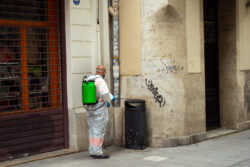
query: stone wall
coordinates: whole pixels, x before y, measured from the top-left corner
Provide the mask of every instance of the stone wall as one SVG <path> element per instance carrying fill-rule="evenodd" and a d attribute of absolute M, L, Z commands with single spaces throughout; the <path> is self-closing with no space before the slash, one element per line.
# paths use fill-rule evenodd
<path fill-rule="evenodd" d="M 250 71 L 247 71 L 245 75 L 245 89 L 244 87 L 245 98 L 244 96 L 245 105 L 247 112 L 247 120 L 250 120 Z"/>
<path fill-rule="evenodd" d="M 246 49 L 245 44 L 248 31 L 243 31 L 244 29 L 242 21 L 247 19 L 245 14 L 249 9 L 245 7 L 246 0 L 234 1 L 236 0 L 220 0 L 219 3 L 219 55 L 220 89 L 220 98 L 221 126 L 226 128 L 241 129 L 245 129 L 250 127 L 250 123 L 248 115 L 249 102 L 249 73 L 246 69 L 248 66 L 248 61 L 243 63 L 242 62 L 243 58 L 246 61 L 248 56 L 244 55 L 246 53 Z"/>
<path fill-rule="evenodd" d="M 103 0 L 100 4 L 100 34 L 96 33 L 99 28 L 96 21 L 97 16 L 97 1 L 89 0 L 82 0 L 79 5 L 75 5 L 73 1 L 65 0 L 66 43 L 67 59 L 67 85 L 69 125 L 69 138 L 70 148 L 73 148 L 77 150 L 88 150 L 88 129 L 86 115 L 86 111 L 82 104 L 82 95 L 81 88 L 83 76 L 95 73 L 95 69 L 98 64 L 104 64 L 107 68 L 107 74 L 105 79 L 110 86 L 110 65 L 109 48 L 108 40 L 109 42 L 108 27 L 108 11 L 107 0 Z M 112 107 L 109 111 L 109 119 L 106 138 L 104 143 L 106 146 L 113 144 L 114 131 L 113 122 L 114 121 Z M 98 34 L 101 37 L 97 38 Z M 101 38 L 101 41 L 97 40 Z"/>
<path fill-rule="evenodd" d="M 236 127 L 239 129 L 243 129 L 250 128 L 249 103 L 249 82 L 250 78 L 249 77 L 250 63 L 249 54 L 250 44 L 249 40 L 250 34 L 249 29 L 250 21 L 250 11 L 249 13 L 250 8 L 246 6 L 248 0 L 238 0 L 236 1 L 237 5 L 237 11 L 236 9 L 237 17 L 236 16 L 237 24 L 237 73 L 238 93 L 238 97 L 240 104 L 240 109 L 237 113 L 236 117 L 237 121 L 237 123 Z"/>
<path fill-rule="evenodd" d="M 142 64 L 142 75 L 136 76 L 121 76 L 121 97 L 122 99 L 120 108 L 115 108 L 115 116 L 116 140 L 124 143 L 124 101 L 127 99 L 142 99 L 146 100 L 146 105 L 147 141 L 150 146 L 157 146 L 161 147 L 168 146 L 175 146 L 193 143 L 205 139 L 205 117 L 204 72 L 195 74 L 191 74 L 187 72 L 187 65 L 186 30 L 186 1 L 180 0 L 143 0 L 141 3 L 142 12 L 141 16 L 142 28 L 142 54 L 141 58 Z"/>
<path fill-rule="evenodd" d="M 236 117 L 235 113 L 239 107 L 239 101 L 237 95 L 238 86 L 237 81 L 237 68 L 236 37 L 236 2 L 233 0 L 220 0 L 218 9 L 219 35 L 219 71 L 220 81 L 219 79 L 220 87 L 220 101 L 221 123 L 221 127 L 231 128 L 235 128 L 236 122 Z"/>

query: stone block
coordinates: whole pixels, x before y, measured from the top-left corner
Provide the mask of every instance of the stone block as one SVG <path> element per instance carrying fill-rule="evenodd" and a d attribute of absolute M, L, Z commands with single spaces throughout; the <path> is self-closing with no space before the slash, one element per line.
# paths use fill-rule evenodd
<path fill-rule="evenodd" d="M 72 41 L 71 46 L 72 47 L 71 54 L 72 58 L 89 58 L 93 56 L 93 43 L 91 42 L 76 41 Z"/>
<path fill-rule="evenodd" d="M 71 25 L 71 40 L 74 41 L 93 41 L 93 36 L 95 31 L 94 30 L 92 26 L 78 25 Z"/>
<path fill-rule="evenodd" d="M 142 58 L 145 59 L 164 59 L 180 61 L 186 61 L 186 50 L 185 52 L 186 45 L 185 40 L 175 39 L 169 39 L 168 40 L 167 35 L 165 39 L 153 40 L 152 39 L 143 41 L 142 46 Z"/>
<path fill-rule="evenodd" d="M 77 135 L 77 149 L 80 151 L 84 151 L 88 150 L 89 143 L 88 138 L 88 128 L 86 115 L 86 111 L 83 107 L 81 108 L 75 109 L 76 115 L 76 119 Z"/>
<path fill-rule="evenodd" d="M 93 14 L 92 14 L 93 12 L 89 10 L 85 10 L 75 9 L 73 8 L 70 10 L 71 14 L 70 12 L 71 20 L 71 24 L 80 25 L 92 25 L 93 23 Z"/>
<path fill-rule="evenodd" d="M 92 63 L 93 59 L 90 57 L 86 58 L 73 58 L 72 61 L 72 73 L 75 74 L 82 74 L 91 73 L 92 67 Z"/>
<path fill-rule="evenodd" d="M 93 0 L 80 0 L 80 4 L 79 5 L 75 5 L 73 2 L 73 0 L 70 2 L 71 9 L 72 8 L 81 9 L 90 10 L 93 6 Z"/>

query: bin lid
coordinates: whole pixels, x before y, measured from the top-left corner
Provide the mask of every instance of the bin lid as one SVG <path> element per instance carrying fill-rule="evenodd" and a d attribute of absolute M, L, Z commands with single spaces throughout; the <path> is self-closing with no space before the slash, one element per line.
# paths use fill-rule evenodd
<path fill-rule="evenodd" d="M 138 111 L 142 112 L 140 111 L 145 111 L 145 100 L 139 99 L 129 99 L 125 101 L 125 111 Z"/>
<path fill-rule="evenodd" d="M 129 99 L 124 102 L 126 103 L 145 103 L 145 100 L 139 99 Z"/>

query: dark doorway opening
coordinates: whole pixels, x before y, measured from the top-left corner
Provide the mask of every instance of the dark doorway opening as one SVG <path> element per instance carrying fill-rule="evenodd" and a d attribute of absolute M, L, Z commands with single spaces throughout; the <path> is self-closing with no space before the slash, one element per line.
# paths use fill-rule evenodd
<path fill-rule="evenodd" d="M 204 45 L 205 52 L 205 68 L 206 102 L 206 126 L 207 130 L 215 129 L 220 127 L 220 122 L 219 89 L 219 73 L 218 40 L 218 4 L 217 0 L 204 0 L 204 34 L 205 46 Z"/>

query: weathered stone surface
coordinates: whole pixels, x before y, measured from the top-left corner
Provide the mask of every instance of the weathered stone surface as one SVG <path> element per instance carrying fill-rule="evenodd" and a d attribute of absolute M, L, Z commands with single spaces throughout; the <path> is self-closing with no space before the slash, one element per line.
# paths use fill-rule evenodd
<path fill-rule="evenodd" d="M 205 118 L 204 76 L 200 74 L 193 76 L 187 73 L 186 39 L 185 6 L 185 1 L 179 0 L 168 0 L 170 1 L 160 0 L 155 1 L 143 0 L 142 5 L 142 76 L 121 76 L 121 97 L 125 99 L 142 99 L 146 100 L 147 141 L 150 146 L 171 146 L 191 143 L 199 139 L 192 139 L 187 136 L 201 133 L 205 131 Z M 115 113 L 116 122 L 124 120 L 122 113 L 124 109 L 124 103 L 120 103 L 123 105 Z M 115 122 L 117 137 L 122 137 L 121 134 L 122 125 Z"/>
<path fill-rule="evenodd" d="M 245 97 L 244 95 L 244 101 L 247 112 L 247 120 L 250 120 L 250 73 L 249 71 L 245 73 L 245 82 L 244 93 Z"/>
<path fill-rule="evenodd" d="M 76 120 L 77 136 L 77 149 L 81 151 L 84 150 L 88 150 L 89 141 L 88 138 L 88 128 L 86 114 L 86 110 L 84 108 L 80 108 L 75 110 Z"/>
<path fill-rule="evenodd" d="M 120 108 L 116 108 L 115 119 L 116 137 L 117 141 L 124 141 L 124 102 L 127 98 L 132 99 L 138 98 L 146 100 L 147 130 L 147 141 L 150 146 L 175 146 L 188 144 L 205 139 L 206 123 L 206 113 L 205 108 L 206 104 L 205 89 L 204 52 L 204 45 L 201 46 L 201 55 L 200 59 L 201 69 L 201 73 L 188 73 L 187 69 L 188 59 L 187 55 L 186 6 L 187 1 L 179 0 L 145 0 L 141 1 L 142 13 L 142 53 L 141 57 L 142 61 L 142 76 L 121 76 L 121 92 L 122 102 Z M 239 61 L 237 43 L 236 3 L 232 0 L 219 0 L 219 55 L 220 95 L 221 127 L 244 129 L 250 124 L 246 121 L 250 119 L 248 99 L 249 91 L 249 77 L 248 72 L 243 72 L 239 70 Z M 204 42 L 203 35 L 201 35 L 201 41 Z M 202 14 L 203 10 L 201 8 L 201 20 L 203 15 Z M 203 21 L 201 21 L 201 29 L 203 26 Z M 161 97 L 160 101 L 157 97 Z M 202 28 L 201 32 L 204 33 Z"/>
<path fill-rule="evenodd" d="M 219 68 L 220 82 L 219 80 L 220 86 L 220 104 L 221 122 L 221 126 L 229 128 L 236 128 L 237 114 L 240 110 L 239 101 L 237 97 L 237 91 L 238 87 L 237 80 L 237 66 L 236 62 L 237 58 L 236 51 L 236 20 L 235 1 L 229 1 L 221 0 L 219 3 L 219 8 L 221 12 L 219 12 Z M 228 13 L 226 15 L 222 13 Z"/>

